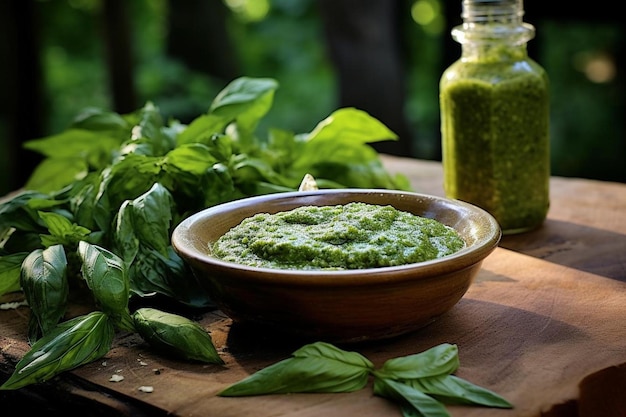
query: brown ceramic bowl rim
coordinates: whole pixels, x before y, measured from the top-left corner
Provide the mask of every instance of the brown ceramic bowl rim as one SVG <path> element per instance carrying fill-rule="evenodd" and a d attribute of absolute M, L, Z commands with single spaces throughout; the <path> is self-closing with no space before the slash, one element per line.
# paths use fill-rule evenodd
<path fill-rule="evenodd" d="M 171 240 L 174 250 L 191 264 L 209 264 L 218 271 L 238 272 L 238 279 L 270 283 L 277 285 L 289 284 L 294 285 L 335 286 L 388 282 L 430 277 L 453 272 L 469 267 L 481 261 L 497 247 L 502 235 L 500 227 L 496 219 L 484 210 L 474 205 L 458 200 L 427 194 L 387 189 L 324 189 L 309 191 L 282 192 L 243 198 L 220 204 L 204 209 L 182 220 L 173 231 Z M 314 270 L 282 269 L 250 266 L 221 260 L 210 255 L 207 241 L 202 241 L 193 232 L 199 225 L 225 213 L 251 205 L 262 207 L 267 203 L 296 198 L 306 202 L 299 205 L 315 205 L 317 196 L 329 194 L 355 196 L 377 194 L 383 195 L 392 194 L 404 198 L 429 200 L 442 204 L 447 208 L 480 219 L 482 229 L 474 242 L 454 253 L 440 258 L 422 262 L 395 266 L 345 270 Z"/>

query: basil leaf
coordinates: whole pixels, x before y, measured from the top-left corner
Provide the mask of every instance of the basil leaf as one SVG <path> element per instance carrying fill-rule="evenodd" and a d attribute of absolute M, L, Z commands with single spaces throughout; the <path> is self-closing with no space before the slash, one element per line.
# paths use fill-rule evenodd
<path fill-rule="evenodd" d="M 40 162 L 30 175 L 24 186 L 27 190 L 34 190 L 42 192 L 53 192 L 62 188 L 72 183 L 78 178 L 85 176 L 88 172 L 88 167 L 84 159 L 79 157 L 67 158 L 48 157 Z"/>
<path fill-rule="evenodd" d="M 125 210 L 131 210 L 132 225 L 134 232 L 142 245 L 148 246 L 158 251 L 163 254 L 167 254 L 167 249 L 170 243 L 169 234 L 172 218 L 172 214 L 174 203 L 171 195 L 168 190 L 159 183 L 155 183 L 148 191 L 130 202 Z M 126 230 L 120 232 L 125 234 Z"/>
<path fill-rule="evenodd" d="M 399 137 L 381 122 L 371 116 L 365 111 L 354 108 L 342 108 L 335 111 L 325 119 L 318 123 L 316 127 L 308 135 L 307 142 L 311 143 L 316 142 L 324 142 L 325 145 L 334 142 L 339 138 L 352 143 L 362 144 L 390 139 L 395 140 Z"/>
<path fill-rule="evenodd" d="M 268 394 L 307 392 L 352 392 L 363 388 L 367 384 L 369 373 L 373 367 L 371 362 L 357 353 L 343 351 L 333 346 L 320 342 L 307 345 L 293 353 L 294 356 L 271 365 L 251 375 L 220 392 L 218 396 L 244 396 Z"/>
<path fill-rule="evenodd" d="M 80 316 L 60 324 L 32 345 L 31 349 L 22 358 L 17 364 L 14 372 L 4 384 L 0 386 L 0 390 L 14 390 L 34 383 L 46 381 L 61 373 L 93 361 L 102 357 L 110 350 L 114 336 L 114 328 L 106 314 L 96 311 L 84 316 Z"/>
<path fill-rule="evenodd" d="M 122 154 L 135 153 L 150 156 L 163 156 L 176 145 L 163 130 L 164 124 L 158 109 L 152 102 L 149 101 L 138 111 L 139 121 L 132 129 L 131 139 L 123 144 Z"/>
<path fill-rule="evenodd" d="M 41 237 L 42 244 L 47 247 L 58 244 L 66 245 L 70 247 L 76 247 L 77 243 L 87 237 L 91 232 L 90 230 L 71 222 L 69 219 L 62 215 L 54 212 L 44 212 L 40 211 L 39 215 L 42 220 L 48 229 L 49 233 L 48 235 L 42 234 Z"/>
<path fill-rule="evenodd" d="M 44 250 L 40 249 L 31 252 L 24 260 L 22 265 L 20 283 L 31 311 L 31 321 L 30 340 L 36 340 L 40 334 L 45 335 L 59 323 L 65 313 L 67 300 L 69 292 L 69 285 L 67 277 L 67 259 L 62 245 L 53 245 Z"/>
<path fill-rule="evenodd" d="M 266 96 L 273 95 L 274 91 L 278 88 L 278 84 L 276 80 L 269 78 L 260 78 L 240 77 L 229 83 L 214 99 L 209 109 L 209 113 L 216 115 L 228 120 L 235 120 L 249 114 L 254 114 L 257 119 L 263 117 L 269 108 L 266 108 L 268 103 L 263 103 L 260 109 L 256 109 Z"/>
<path fill-rule="evenodd" d="M 21 290 L 20 277 L 22 264 L 24 260 L 29 254 L 29 252 L 17 252 L 12 254 L 4 256 L 0 256 L 0 296 L 12 292 Z"/>
<path fill-rule="evenodd" d="M 396 358 L 386 361 L 381 369 L 375 372 L 376 376 L 399 380 L 414 379 L 433 376 L 450 374 L 457 370 L 459 366 L 458 347 L 452 344 L 444 343 L 417 354 Z"/>
<path fill-rule="evenodd" d="M 196 322 L 179 315 L 165 312 L 151 308 L 140 308 L 132 314 L 136 331 L 154 348 L 181 358 L 223 365 L 223 361 L 216 351 L 209 333 Z"/>
<path fill-rule="evenodd" d="M 408 385 L 386 378 L 375 378 L 373 390 L 374 394 L 391 400 L 400 404 L 404 417 L 411 417 L 416 416 L 423 417 L 450 417 L 444 405 L 426 394 Z"/>
<path fill-rule="evenodd" d="M 131 285 L 131 290 L 135 295 L 146 296 L 156 292 L 169 297 L 189 306 L 203 308 L 215 306 L 205 291 L 199 285 L 198 281 L 190 278 L 193 274 L 189 267 L 170 246 L 165 256 L 153 249 L 140 245 L 138 255 L 129 268 L 129 273 Z"/>
<path fill-rule="evenodd" d="M 39 199 L 48 198 L 45 194 L 32 191 L 22 191 L 9 200 L 0 204 L 0 242 L 10 233 L 12 229 L 30 232 L 38 232 L 42 230 L 39 220 L 39 216 L 36 209 L 32 209 L 31 202 Z"/>
<path fill-rule="evenodd" d="M 129 265 L 133 263 L 139 250 L 140 240 L 135 230 L 133 223 L 133 210 L 130 208 L 131 200 L 126 200 L 121 206 L 116 217 L 116 221 L 113 236 L 113 250 Z"/>
<path fill-rule="evenodd" d="M 214 135 L 219 134 L 224 131 L 225 126 L 233 119 L 215 114 L 204 114 L 194 119 L 177 137 L 177 142 L 178 146 L 195 143 L 203 144 L 207 146 L 212 144 L 214 140 Z M 226 159 L 233 152 L 229 148 L 228 152 L 223 154 L 225 158 L 222 158 L 222 160 Z"/>
<path fill-rule="evenodd" d="M 317 357 L 340 362 L 369 370 L 373 370 L 374 366 L 372 362 L 357 352 L 351 352 L 340 349 L 333 345 L 325 342 L 316 342 L 304 346 L 292 353 L 294 357 Z"/>
<path fill-rule="evenodd" d="M 116 113 L 96 108 L 85 108 L 76 115 L 72 121 L 71 127 L 73 128 L 98 132 L 109 132 L 112 137 L 121 138 L 129 136 L 130 130 L 132 126 L 130 122 L 120 115 Z"/>
<path fill-rule="evenodd" d="M 95 300 L 102 310 L 113 319 L 120 328 L 133 331 L 132 322 L 128 308 L 128 304 L 130 293 L 130 287 L 127 270 L 121 258 L 104 248 L 86 242 L 80 241 L 78 251 L 83 263 L 81 269 L 82 274 L 93 294 Z"/>
<path fill-rule="evenodd" d="M 453 375 L 441 375 L 432 377 L 404 381 L 404 383 L 411 386 L 416 389 L 433 396 L 447 403 L 462 404 L 470 404 L 501 408 L 514 408 L 507 400 L 495 393 L 489 390 L 473 384 L 468 381 Z"/>

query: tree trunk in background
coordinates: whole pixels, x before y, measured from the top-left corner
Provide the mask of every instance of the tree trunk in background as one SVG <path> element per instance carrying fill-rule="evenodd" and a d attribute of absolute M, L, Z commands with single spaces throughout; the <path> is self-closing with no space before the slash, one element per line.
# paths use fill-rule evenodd
<path fill-rule="evenodd" d="M 228 10 L 221 0 L 169 0 L 168 27 L 167 51 L 168 55 L 179 59 L 191 69 L 202 72 L 226 82 L 230 81 L 239 75 L 239 66 L 235 51 L 227 31 L 226 22 L 228 15 Z"/>
<path fill-rule="evenodd" d="M 103 29 L 102 34 L 105 46 L 107 68 L 109 77 L 110 91 L 112 96 L 114 111 L 122 114 L 129 113 L 137 109 L 138 105 L 134 79 L 133 62 L 132 39 L 128 16 L 126 0 L 104 0 L 103 5 Z"/>
<path fill-rule="evenodd" d="M 3 167 L 4 181 L 2 185 L 9 191 L 22 187 L 42 157 L 36 153 L 23 149 L 24 142 L 43 136 L 45 120 L 42 66 L 40 56 L 40 39 L 36 0 L 7 0 L 0 7 L 0 22 L 3 32 L 0 44 L 2 55 L 2 63 L 0 70 L 2 97 L 0 105 L 0 129 L 4 124 L 5 130 L 0 139 L 4 141 L 2 163 L 7 165 Z"/>
<path fill-rule="evenodd" d="M 406 91 L 404 62 L 401 55 L 401 35 L 402 27 L 399 15 L 402 2 L 394 0 L 320 0 L 319 4 L 321 16 L 324 24 L 327 46 L 338 75 L 339 101 L 340 107 L 355 107 L 365 111 L 382 122 L 399 136 L 399 141 L 385 141 L 372 144 L 379 152 L 410 157 L 412 153 L 412 135 L 405 116 Z"/>

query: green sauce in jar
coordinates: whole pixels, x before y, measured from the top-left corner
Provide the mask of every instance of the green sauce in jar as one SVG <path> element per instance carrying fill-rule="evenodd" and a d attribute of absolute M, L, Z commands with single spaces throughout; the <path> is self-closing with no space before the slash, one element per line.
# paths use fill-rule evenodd
<path fill-rule="evenodd" d="M 534 229 L 542 224 L 548 213 L 550 164 L 549 147 L 549 104 L 548 79 L 544 69 L 527 56 L 525 46 L 497 45 L 492 42 L 472 49 L 464 43 L 464 57 L 450 66 L 441 77 L 440 93 L 442 144 L 442 160 L 444 167 L 444 185 L 446 196 L 474 204 L 491 213 L 498 221 L 505 235 Z"/>
<path fill-rule="evenodd" d="M 275 214 L 261 213 L 245 219 L 210 246 L 211 254 L 223 260 L 251 266 L 283 269 L 330 270 L 362 269 L 401 265 L 431 260 L 454 253 L 465 246 L 464 240 L 454 229 L 435 220 L 399 210 L 387 205 L 376 205 L 357 202 L 344 205 L 328 206 L 305 206 Z"/>

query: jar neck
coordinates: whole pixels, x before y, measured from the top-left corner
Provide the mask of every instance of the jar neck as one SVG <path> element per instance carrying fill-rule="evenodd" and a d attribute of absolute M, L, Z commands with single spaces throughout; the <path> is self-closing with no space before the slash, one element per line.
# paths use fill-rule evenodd
<path fill-rule="evenodd" d="M 524 13 L 522 0 L 463 0 L 462 11 L 463 24 L 452 29 L 451 33 L 454 40 L 462 44 L 462 58 L 466 59 L 492 57 L 501 60 L 511 60 L 522 59 L 527 56 L 527 42 L 536 36 L 534 26 L 523 22 L 522 18 Z"/>

